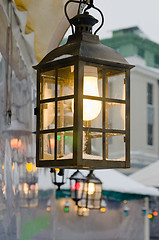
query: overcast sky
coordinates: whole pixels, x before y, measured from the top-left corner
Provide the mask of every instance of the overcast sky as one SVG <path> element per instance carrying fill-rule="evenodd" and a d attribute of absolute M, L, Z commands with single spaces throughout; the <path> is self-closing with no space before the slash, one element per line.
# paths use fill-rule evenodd
<path fill-rule="evenodd" d="M 159 0 L 94 0 L 94 5 L 100 8 L 104 14 L 105 22 L 103 27 L 98 33 L 101 39 L 105 37 L 109 37 L 112 30 L 116 30 L 121 28 L 125 28 L 134 26 L 138 26 L 145 34 L 148 38 L 155 42 L 159 43 Z M 98 16 L 97 14 L 96 17 Z"/>

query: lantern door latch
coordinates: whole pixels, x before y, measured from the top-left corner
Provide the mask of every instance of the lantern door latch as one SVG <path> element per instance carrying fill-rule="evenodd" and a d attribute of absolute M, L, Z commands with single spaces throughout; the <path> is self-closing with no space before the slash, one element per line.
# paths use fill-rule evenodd
<path fill-rule="evenodd" d="M 34 108 L 34 115 L 38 115 L 39 113 L 39 108 L 35 107 L 37 108 Z"/>

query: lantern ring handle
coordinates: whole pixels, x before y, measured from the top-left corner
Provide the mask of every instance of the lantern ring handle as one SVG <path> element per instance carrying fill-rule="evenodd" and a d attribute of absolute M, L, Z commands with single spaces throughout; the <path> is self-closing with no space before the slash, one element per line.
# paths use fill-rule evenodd
<path fill-rule="evenodd" d="M 101 16 L 102 20 L 101 24 L 100 25 L 94 33 L 95 36 L 97 33 L 102 27 L 104 23 L 104 16 L 102 12 L 99 8 L 95 7 L 93 3 L 93 0 L 90 0 L 90 1 L 89 5 L 87 2 L 86 4 L 88 5 L 86 9 L 84 11 L 85 13 L 88 9 L 93 8 L 99 12 Z"/>
<path fill-rule="evenodd" d="M 104 16 L 101 10 L 98 8 L 94 6 L 92 7 L 97 10 L 100 14 L 102 19 L 102 21 L 100 25 L 94 33 L 95 36 L 100 29 L 101 29 L 104 24 Z"/>
<path fill-rule="evenodd" d="M 78 1 L 72 0 L 68 0 L 70 1 L 67 1 L 64 7 L 64 9 L 65 15 L 67 19 L 70 24 L 72 30 L 72 34 L 74 34 L 74 30 L 73 25 L 71 22 L 69 17 L 67 13 L 67 8 L 68 4 L 72 2 L 73 3 L 78 3 L 79 5 L 78 12 L 79 14 L 81 4 L 82 2 L 82 0 Z"/>
<path fill-rule="evenodd" d="M 72 29 L 72 34 L 74 34 L 74 30 L 73 25 L 71 22 L 69 17 L 67 13 L 67 8 L 68 4 L 72 2 L 73 3 L 78 3 L 79 5 L 78 10 L 78 14 L 80 13 L 80 9 L 82 4 L 88 5 L 87 6 L 84 11 L 84 14 L 88 9 L 93 8 L 99 12 L 101 16 L 102 20 L 101 24 L 100 25 L 94 33 L 95 36 L 97 33 L 102 27 L 104 23 L 104 17 L 102 11 L 98 8 L 94 6 L 93 1 L 94 0 L 90 0 L 89 4 L 88 1 L 89 0 L 82 0 L 78 1 L 74 0 L 70 0 L 68 1 L 67 1 L 64 7 L 64 9 L 65 15 L 68 21 L 69 22 Z"/>

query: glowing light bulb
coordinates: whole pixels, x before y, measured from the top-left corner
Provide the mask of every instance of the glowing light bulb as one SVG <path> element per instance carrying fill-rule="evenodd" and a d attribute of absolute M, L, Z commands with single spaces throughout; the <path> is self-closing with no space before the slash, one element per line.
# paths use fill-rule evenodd
<path fill-rule="evenodd" d="M 96 67 L 86 66 L 84 68 L 84 85 L 83 94 L 86 95 L 99 97 L 98 82 L 97 72 L 97 68 Z M 83 99 L 83 120 L 86 121 L 92 120 L 96 118 L 99 114 L 101 110 L 101 102 L 96 100 Z"/>
<path fill-rule="evenodd" d="M 88 186 L 88 194 L 90 195 L 94 194 L 95 190 L 95 184 L 93 183 L 89 183 Z"/>

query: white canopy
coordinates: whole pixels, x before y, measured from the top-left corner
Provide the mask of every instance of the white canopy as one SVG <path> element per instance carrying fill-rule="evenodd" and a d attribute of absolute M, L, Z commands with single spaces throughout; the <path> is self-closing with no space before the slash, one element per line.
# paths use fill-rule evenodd
<path fill-rule="evenodd" d="M 95 170 L 94 172 L 96 177 L 97 177 L 102 181 L 103 185 L 103 190 L 133 194 L 146 195 L 153 196 L 159 196 L 159 190 L 153 187 L 149 187 L 145 186 L 142 184 L 119 172 L 115 170 L 111 170 L 110 169 L 106 170 Z M 39 173 L 39 190 L 49 190 L 47 189 L 53 188 L 53 184 L 51 182 L 51 178 L 50 174 L 49 169 L 42 170 L 42 168 Z M 61 189 L 68 189 L 70 188 L 70 184 L 68 179 L 67 180 L 66 184 L 61 187 Z M 69 170 L 67 179 L 68 178 L 73 174 L 76 170 Z M 88 173 L 89 172 L 85 170 L 81 170 L 81 171 L 85 177 Z M 44 171 L 46 171 L 45 175 Z"/>
<path fill-rule="evenodd" d="M 30 34 L 34 33 L 33 38 L 34 36 L 34 48 L 36 57 L 39 62 L 49 51 L 50 51 L 58 46 L 62 39 L 65 33 L 69 26 L 69 23 L 66 18 L 64 14 L 64 7 L 66 0 L 27 0 L 13 0 L 18 10 L 23 12 L 15 11 L 20 23 L 22 30 L 26 29 L 25 30 L 24 38 L 26 38 L 26 34 L 30 35 Z M 76 13 L 78 5 L 70 3 L 68 7 L 68 14 L 71 19 Z M 32 49 L 33 39 L 26 39 Z"/>
<path fill-rule="evenodd" d="M 132 174 L 131 175 L 130 177 L 135 180 L 139 182 L 148 186 L 152 186 L 157 187 L 159 188 L 159 161 L 157 161 L 153 163 Z"/>

